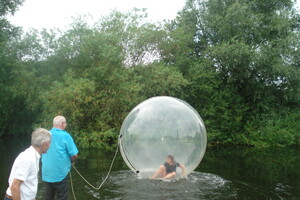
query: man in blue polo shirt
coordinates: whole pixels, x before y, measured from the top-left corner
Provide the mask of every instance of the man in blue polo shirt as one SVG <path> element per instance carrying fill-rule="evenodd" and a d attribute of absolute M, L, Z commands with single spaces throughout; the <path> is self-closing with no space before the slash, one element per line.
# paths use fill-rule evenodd
<path fill-rule="evenodd" d="M 65 131 L 67 125 L 65 117 L 61 116 L 56 116 L 53 121 L 53 128 L 49 131 L 52 133 L 51 138 L 51 145 L 46 154 L 42 154 L 42 179 L 45 183 L 45 188 L 46 192 L 45 197 L 46 200 L 54 200 L 56 195 L 57 200 L 68 200 L 68 187 L 67 176 L 71 168 L 71 163 L 77 159 L 78 155 L 78 150 L 70 134 Z"/>

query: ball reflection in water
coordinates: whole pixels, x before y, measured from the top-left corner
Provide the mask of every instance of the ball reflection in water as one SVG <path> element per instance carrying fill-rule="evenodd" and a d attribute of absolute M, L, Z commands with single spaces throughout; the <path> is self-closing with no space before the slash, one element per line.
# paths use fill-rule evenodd
<path fill-rule="evenodd" d="M 128 115 L 125 119 L 122 125 L 119 138 L 119 142 L 121 154 L 124 160 L 130 169 L 144 177 L 149 177 L 156 171 L 158 167 L 164 163 L 167 155 L 173 155 L 178 163 L 185 165 L 187 175 L 193 171 L 198 166 L 204 155 L 207 143 L 206 130 L 203 122 L 199 114 L 187 103 L 179 99 L 165 96 L 149 98 L 148 99 L 136 106 Z"/>

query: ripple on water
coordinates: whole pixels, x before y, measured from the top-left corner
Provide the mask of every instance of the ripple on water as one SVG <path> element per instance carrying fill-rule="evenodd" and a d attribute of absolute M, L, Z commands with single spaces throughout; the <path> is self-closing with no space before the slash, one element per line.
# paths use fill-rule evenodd
<path fill-rule="evenodd" d="M 139 178 L 132 172 L 128 170 L 113 172 L 99 193 L 89 189 L 89 194 L 98 199 L 137 199 L 156 199 L 160 200 L 175 199 L 218 199 L 234 197 L 236 192 L 231 189 L 230 185 L 230 181 L 225 180 L 219 176 L 213 174 L 197 172 L 194 172 L 189 175 L 188 179 L 179 179 L 168 181 Z"/>

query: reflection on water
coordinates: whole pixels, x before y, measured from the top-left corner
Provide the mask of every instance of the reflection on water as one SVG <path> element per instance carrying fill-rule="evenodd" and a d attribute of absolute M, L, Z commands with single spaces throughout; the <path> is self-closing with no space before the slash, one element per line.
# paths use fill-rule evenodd
<path fill-rule="evenodd" d="M 138 177 L 132 172 L 128 170 L 121 170 L 113 172 L 103 188 L 99 191 L 95 191 L 85 184 L 81 187 L 76 186 L 76 197 L 80 199 L 88 196 L 97 199 L 157 199 L 161 200 L 174 199 L 248 199 L 298 199 L 299 196 L 292 196 L 299 194 L 293 194 L 297 188 L 294 188 L 290 186 L 279 183 L 275 186 L 274 190 L 267 190 L 259 186 L 244 182 L 238 181 L 232 181 L 226 180 L 221 177 L 214 174 L 198 172 L 193 172 L 188 179 L 183 179 L 168 181 L 143 179 Z"/>
<path fill-rule="evenodd" d="M 170 181 L 152 180 L 139 178 L 132 172 L 127 167 L 120 155 L 115 162 L 111 175 L 99 192 L 92 189 L 73 171 L 72 174 L 76 196 L 78 200 L 87 199 L 91 200 L 96 199 L 121 199 L 125 200 L 146 199 L 156 199 L 160 200 L 177 199 L 273 199 L 284 199 L 293 200 L 300 199 L 300 153 L 299 149 L 293 148 L 267 149 L 253 149 L 247 148 L 227 149 L 213 149 L 209 148 L 207 151 L 201 164 L 187 179 L 182 179 Z M 81 150 L 79 159 L 76 164 L 79 171 L 94 185 L 98 186 L 105 177 L 114 153 L 101 153 L 101 151 L 95 150 L 86 151 Z M 0 195 L 2 196 L 6 190 L 8 177 L 10 168 L 13 161 L 19 152 L 27 147 L 28 143 L 21 139 L 13 141 L 0 142 L 0 154 L 3 162 L 0 166 Z M 44 185 L 40 183 L 37 199 L 43 199 Z M 71 192 L 70 193 L 70 199 L 73 199 Z M 16 148 L 15 144 L 19 144 Z"/>
<path fill-rule="evenodd" d="M 131 171 L 127 170 L 121 170 L 113 173 L 107 183 L 109 187 L 105 187 L 102 191 L 98 192 L 89 189 L 89 193 L 93 196 L 100 199 L 122 199 L 162 199 L 160 200 L 169 199 L 205 199 L 220 198 L 225 195 L 229 187 L 228 183 L 231 183 L 225 180 L 218 176 L 212 174 L 196 172 L 192 173 L 188 179 L 183 179 L 168 181 L 157 180 L 153 180 L 137 178 Z"/>

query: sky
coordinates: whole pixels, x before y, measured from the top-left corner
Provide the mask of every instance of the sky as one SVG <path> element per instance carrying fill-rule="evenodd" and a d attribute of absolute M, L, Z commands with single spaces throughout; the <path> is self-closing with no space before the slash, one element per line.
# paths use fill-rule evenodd
<path fill-rule="evenodd" d="M 186 0 L 26 0 L 15 14 L 14 16 L 9 16 L 8 18 L 14 25 L 23 27 L 24 31 L 28 31 L 31 27 L 40 30 L 44 28 L 50 29 L 55 28 L 66 29 L 69 24 L 73 22 L 73 18 L 80 15 L 90 15 L 89 21 L 94 23 L 98 19 L 110 13 L 114 9 L 124 12 L 129 11 L 133 8 L 147 8 L 148 19 L 154 22 L 161 21 L 165 19 L 174 19 L 176 15 L 183 7 Z M 297 5 L 299 11 L 300 9 L 300 0 L 297 0 Z"/>
<path fill-rule="evenodd" d="M 100 17 L 109 14 L 114 9 L 124 12 L 129 11 L 134 8 L 146 8 L 147 10 L 149 20 L 153 22 L 161 21 L 165 19 L 174 19 L 178 11 L 182 9 L 185 3 L 185 0 L 26 0 L 15 14 L 14 16 L 9 16 L 8 18 L 12 24 L 23 27 L 25 31 L 31 28 L 39 29 L 40 30 L 44 28 L 50 29 L 51 28 L 56 28 L 65 29 L 72 22 L 74 17 L 88 14 L 91 16 L 90 21 L 97 21 Z"/>

